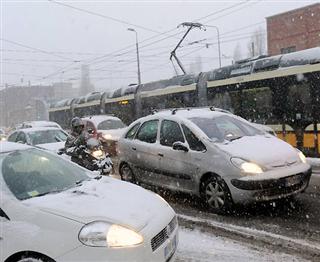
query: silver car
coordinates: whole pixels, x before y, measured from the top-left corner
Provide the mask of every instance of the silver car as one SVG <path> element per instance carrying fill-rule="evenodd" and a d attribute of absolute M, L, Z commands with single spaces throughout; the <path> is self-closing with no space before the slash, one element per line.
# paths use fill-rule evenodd
<path fill-rule="evenodd" d="M 214 108 L 204 108 L 200 109 L 170 110 L 160 112 L 137 120 L 129 126 L 128 131 L 119 141 L 119 153 L 120 161 L 119 170 L 122 180 L 166 188 L 175 191 L 182 191 L 200 196 L 213 212 L 224 212 L 229 209 L 233 203 L 241 203 L 273 200 L 294 195 L 304 190 L 308 185 L 311 174 L 311 169 L 302 153 L 287 143 L 267 133 L 255 128 L 247 121 L 228 112 Z"/>

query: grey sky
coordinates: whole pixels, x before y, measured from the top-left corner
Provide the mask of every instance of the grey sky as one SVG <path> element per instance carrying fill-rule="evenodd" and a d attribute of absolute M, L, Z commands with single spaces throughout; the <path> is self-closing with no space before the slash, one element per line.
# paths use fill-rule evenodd
<path fill-rule="evenodd" d="M 147 28 L 140 28 L 56 4 L 47 0 L 31 1 L 9 1 L 1 0 L 1 38 L 34 48 L 30 49 L 18 45 L 11 42 L 1 41 L 1 87 L 4 83 L 13 84 L 26 83 L 30 80 L 32 84 L 38 83 L 49 84 L 53 82 L 71 80 L 75 85 L 79 85 L 80 69 L 81 63 L 89 61 L 93 84 L 99 89 L 112 89 L 132 83 L 137 83 L 135 44 L 135 36 L 133 32 L 127 31 L 128 26 L 136 29 L 140 42 L 154 36 L 151 40 L 140 43 L 142 82 L 157 80 L 173 76 L 174 71 L 169 59 L 170 52 L 177 43 L 185 30 L 184 28 L 174 29 L 183 21 L 193 21 L 211 14 L 207 18 L 197 21 L 206 24 L 215 25 L 219 28 L 221 37 L 221 49 L 223 56 L 222 65 L 229 65 L 237 42 L 241 45 L 243 57 L 247 56 L 247 44 L 253 31 L 259 27 L 265 30 L 265 17 L 314 3 L 319 1 L 175 1 L 59 1 L 66 4 Z M 177 54 L 181 59 L 186 68 L 201 56 L 203 71 L 219 67 L 216 31 L 210 27 L 206 31 L 193 30 L 184 43 L 185 47 L 178 50 Z M 201 44 L 185 45 L 190 42 L 205 39 Z M 103 59 L 93 59 L 111 53 Z M 172 30 L 169 34 L 158 34 Z M 206 48 L 205 43 L 213 44 Z M 119 49 L 132 46 L 119 52 Z"/>

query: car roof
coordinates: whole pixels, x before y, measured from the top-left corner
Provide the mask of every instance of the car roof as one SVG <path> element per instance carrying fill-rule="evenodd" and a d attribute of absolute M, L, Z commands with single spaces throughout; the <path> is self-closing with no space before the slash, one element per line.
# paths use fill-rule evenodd
<path fill-rule="evenodd" d="M 32 147 L 25 144 L 11 142 L 3 141 L 5 142 L 0 142 L 0 153 L 10 152 L 18 150 L 22 150 L 30 148 L 32 148 Z"/>
<path fill-rule="evenodd" d="M 16 132 L 21 131 L 25 132 L 26 133 L 41 131 L 52 130 L 63 130 L 57 127 L 31 127 L 33 128 L 29 128 L 17 129 Z"/>
<path fill-rule="evenodd" d="M 164 110 L 157 112 L 153 114 L 140 119 L 141 120 L 155 119 L 161 117 L 165 117 L 177 119 L 181 119 L 200 118 L 198 117 L 205 118 L 210 118 L 225 115 L 227 115 L 236 116 L 231 113 L 227 111 L 221 109 L 215 108 L 184 108 L 182 109 L 176 109 Z"/>
<path fill-rule="evenodd" d="M 92 115 L 94 116 L 89 116 L 81 118 L 84 120 L 88 120 L 94 123 L 95 126 L 96 124 L 96 126 L 102 122 L 106 120 L 120 120 L 120 121 L 122 120 L 117 117 L 109 115 Z"/>
<path fill-rule="evenodd" d="M 60 126 L 58 123 L 51 121 L 26 121 L 21 124 L 22 126 L 23 127 L 27 125 L 29 125 L 33 127 L 45 127 L 56 126 L 57 128 L 57 126 L 61 127 Z"/>

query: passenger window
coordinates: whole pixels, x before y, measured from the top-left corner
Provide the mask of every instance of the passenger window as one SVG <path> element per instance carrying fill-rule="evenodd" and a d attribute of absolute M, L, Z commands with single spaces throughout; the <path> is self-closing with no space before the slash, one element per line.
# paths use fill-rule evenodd
<path fill-rule="evenodd" d="M 158 120 L 153 120 L 143 123 L 137 134 L 136 138 L 141 141 L 143 141 L 149 143 L 155 143 L 157 138 Z"/>
<path fill-rule="evenodd" d="M 140 125 L 140 123 L 138 123 L 132 127 L 127 133 L 125 137 L 125 138 L 129 139 L 133 139 Z"/>
<path fill-rule="evenodd" d="M 8 141 L 11 142 L 16 142 L 17 140 L 16 141 L 18 133 L 19 132 L 16 132 L 12 134 L 8 137 Z"/>
<path fill-rule="evenodd" d="M 194 135 L 192 131 L 184 125 L 182 123 L 182 127 L 187 141 L 191 150 L 198 151 L 205 151 L 206 149 L 205 145 L 198 139 L 196 135 Z"/>
<path fill-rule="evenodd" d="M 172 147 L 173 143 L 178 141 L 183 142 L 185 142 L 183 135 L 178 123 L 168 120 L 163 120 L 161 124 L 160 140 L 160 144 L 165 146 L 169 146 Z"/>
<path fill-rule="evenodd" d="M 26 137 L 25 133 L 21 132 L 20 132 L 16 140 L 18 142 L 27 143 L 26 138 Z"/>

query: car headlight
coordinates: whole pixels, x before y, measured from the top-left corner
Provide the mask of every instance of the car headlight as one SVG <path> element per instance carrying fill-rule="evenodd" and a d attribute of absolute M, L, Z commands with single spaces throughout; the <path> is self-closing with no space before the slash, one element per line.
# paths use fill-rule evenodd
<path fill-rule="evenodd" d="M 103 156 L 103 154 L 104 154 L 102 150 L 96 150 L 92 152 L 92 154 L 95 158 L 99 158 Z"/>
<path fill-rule="evenodd" d="M 238 168 L 242 170 L 243 172 L 251 174 L 259 174 L 263 173 L 263 172 L 262 168 L 258 165 L 254 163 L 250 162 L 248 162 L 240 158 L 231 158 L 231 160 L 232 164 L 236 166 Z"/>
<path fill-rule="evenodd" d="M 305 155 L 300 151 L 299 150 L 298 155 L 302 163 L 306 163 L 307 162 L 306 159 Z"/>
<path fill-rule="evenodd" d="M 130 247 L 138 245 L 143 243 L 143 237 L 138 233 L 132 230 L 119 225 L 114 224 L 110 224 L 106 222 L 102 221 L 96 221 L 86 225 L 80 230 L 79 235 L 79 241 L 85 245 L 89 246 L 100 247 L 109 247 L 113 248 L 118 247 Z"/>
<path fill-rule="evenodd" d="M 103 137 L 104 139 L 108 140 L 112 139 L 112 135 L 110 134 L 104 134 Z"/>

